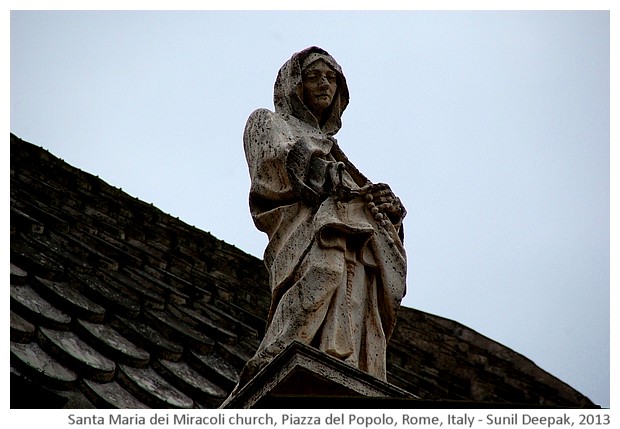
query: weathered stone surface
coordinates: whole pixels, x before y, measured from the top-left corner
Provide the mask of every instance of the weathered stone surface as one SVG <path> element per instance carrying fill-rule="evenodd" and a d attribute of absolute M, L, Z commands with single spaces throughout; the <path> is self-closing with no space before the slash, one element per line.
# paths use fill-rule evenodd
<path fill-rule="evenodd" d="M 164 359 L 172 360 L 176 360 L 180 359 L 183 353 L 183 347 L 178 343 L 167 338 L 160 332 L 152 328 L 149 324 L 139 321 L 125 318 L 118 316 L 111 322 L 113 327 L 137 344 L 148 350 L 152 350 L 154 354 Z"/>
<path fill-rule="evenodd" d="M 30 273 L 39 276 L 50 279 L 61 277 L 63 271 L 62 264 L 53 259 L 51 251 L 47 252 L 36 249 L 30 244 L 30 240 L 24 236 L 22 239 L 17 240 L 12 237 L 11 242 L 12 261 Z"/>
<path fill-rule="evenodd" d="M 206 376 L 217 384 L 227 389 L 230 392 L 239 381 L 239 371 L 230 363 L 215 353 L 204 354 L 191 350 L 187 358 L 190 365 Z"/>
<path fill-rule="evenodd" d="M 42 234 L 44 230 L 43 224 L 39 221 L 31 217 L 19 210 L 11 206 L 10 215 L 12 224 L 27 231 L 30 230 L 36 234 Z"/>
<path fill-rule="evenodd" d="M 72 388 L 77 380 L 77 374 L 71 370 L 68 369 L 55 360 L 35 343 L 22 344 L 11 342 L 10 348 L 11 352 L 11 361 L 26 375 L 33 380 L 37 380 L 56 389 L 68 389 Z"/>
<path fill-rule="evenodd" d="M 275 112 L 260 108 L 250 115 L 245 128 L 243 142 L 251 180 L 249 203 L 252 217 L 257 228 L 267 234 L 270 240 L 265 252 L 265 261 L 270 277 L 272 299 L 266 332 L 257 352 L 246 366 L 241 376 L 240 385 L 246 382 L 289 344 L 295 341 L 314 345 L 321 350 L 381 379 L 386 380 L 386 346 L 396 323 L 396 315 L 406 289 L 406 257 L 403 242 L 402 220 L 407 212 L 387 184 L 372 183 L 349 161 L 333 136 L 341 128 L 341 116 L 349 101 L 349 92 L 340 66 L 325 50 L 311 47 L 293 55 L 279 70 L 274 88 Z"/>
<path fill-rule="evenodd" d="M 59 307 L 66 308 L 68 313 L 72 313 L 81 318 L 93 322 L 99 322 L 103 321 L 106 312 L 105 308 L 89 299 L 80 292 L 65 282 L 58 282 L 47 280 L 42 278 L 36 277 L 34 284 L 38 286 L 40 292 L 51 300 L 58 304 Z"/>
<path fill-rule="evenodd" d="M 192 392 L 192 397 L 197 399 L 202 404 L 207 404 L 211 407 L 217 407 L 226 397 L 228 392 L 212 382 L 184 361 L 175 362 L 164 360 L 157 360 L 154 366 L 164 377 L 181 390 Z"/>
<path fill-rule="evenodd" d="M 242 388 L 234 391 L 221 406 L 221 408 L 247 408 L 260 407 L 261 403 L 276 404 L 279 397 L 315 398 L 319 397 L 325 399 L 324 404 L 332 403 L 337 408 L 337 398 L 364 397 L 399 398 L 418 399 L 410 393 L 367 374 L 313 348 L 298 342 L 293 342 L 282 352 L 260 371 L 258 375 Z"/>
<path fill-rule="evenodd" d="M 232 311 L 224 311 L 212 303 L 208 302 L 199 302 L 192 305 L 192 310 L 194 310 L 209 320 L 213 321 L 223 328 L 235 333 L 237 336 L 250 337 L 260 342 L 260 339 L 256 328 L 248 325 L 237 317 L 233 316 Z"/>
<path fill-rule="evenodd" d="M 100 408 L 138 409 L 149 407 L 143 403 L 116 382 L 104 383 L 99 383 L 89 380 L 84 380 L 83 383 L 85 387 L 84 391 L 89 399 Z"/>
<path fill-rule="evenodd" d="M 74 273 L 75 277 L 81 283 L 78 287 L 83 288 L 86 296 L 97 302 L 101 302 L 114 313 L 129 317 L 137 317 L 140 313 L 141 305 L 138 297 L 127 290 L 118 289 L 111 284 L 96 276 Z"/>
<path fill-rule="evenodd" d="M 12 311 L 11 310 L 10 315 L 11 341 L 18 342 L 27 343 L 34 337 L 36 328 L 35 325 L 29 322 L 22 317 Z"/>
<path fill-rule="evenodd" d="M 10 266 L 11 280 L 11 284 L 19 285 L 23 285 L 26 283 L 27 279 L 27 272 L 24 270 L 11 263 Z"/>
<path fill-rule="evenodd" d="M 132 295 L 137 297 L 139 301 L 146 307 L 160 310 L 164 308 L 165 304 L 165 298 L 161 292 L 157 290 L 152 290 L 137 282 L 125 275 L 121 273 L 113 271 L 109 271 L 103 275 L 102 279 L 109 285 L 119 290 L 128 290 Z"/>
<path fill-rule="evenodd" d="M 55 355 L 62 361 L 78 367 L 84 372 L 85 376 L 93 380 L 104 382 L 111 381 L 114 376 L 116 366 L 115 362 L 107 358 L 87 344 L 72 332 L 59 331 L 41 328 L 40 333 L 41 342 Z"/>
<path fill-rule="evenodd" d="M 165 282 L 144 271 L 139 271 L 129 268 L 123 271 L 134 281 L 144 284 L 146 288 L 154 289 L 156 293 L 166 301 L 182 304 L 185 304 L 191 300 L 191 297 L 180 289 Z M 188 291 L 191 292 L 191 284 Z"/>
<path fill-rule="evenodd" d="M 106 354 L 114 357 L 116 361 L 138 367 L 144 367 L 148 365 L 151 356 L 148 352 L 134 344 L 110 326 L 106 324 L 94 323 L 90 323 L 86 321 L 78 320 L 77 323 L 81 331 L 87 339 L 89 337 L 96 347 L 100 349 Z"/>
<path fill-rule="evenodd" d="M 147 320 L 155 326 L 169 338 L 173 338 L 184 344 L 188 347 L 194 348 L 204 353 L 210 353 L 213 349 L 214 341 L 209 337 L 192 326 L 176 315 L 168 312 L 149 310 L 146 313 Z"/>
<path fill-rule="evenodd" d="M 239 369 L 243 368 L 246 363 L 252 356 L 251 351 L 243 347 L 239 344 L 231 345 L 226 344 L 218 343 L 217 348 L 218 353 L 228 362 L 234 367 Z"/>
<path fill-rule="evenodd" d="M 12 306 L 15 305 L 15 309 L 30 316 L 30 317 L 43 325 L 56 329 L 69 329 L 69 324 L 72 318 L 67 314 L 63 312 L 44 299 L 29 286 L 25 285 L 20 286 L 16 285 L 11 285 L 11 291 L 10 293 Z"/>
<path fill-rule="evenodd" d="M 150 367 L 142 369 L 133 368 L 124 365 L 120 365 L 119 379 L 125 387 L 138 397 L 145 403 L 153 408 L 192 408 L 194 404 L 192 399 L 174 387 L 160 376 L 154 369 Z"/>
<path fill-rule="evenodd" d="M 188 318 L 196 324 L 197 329 L 211 337 L 215 340 L 229 344 L 235 344 L 237 340 L 237 336 L 236 334 L 217 325 L 217 323 L 209 319 L 193 309 L 185 307 L 176 307 L 172 306 L 171 309 L 175 313 L 182 313 L 184 317 Z"/>

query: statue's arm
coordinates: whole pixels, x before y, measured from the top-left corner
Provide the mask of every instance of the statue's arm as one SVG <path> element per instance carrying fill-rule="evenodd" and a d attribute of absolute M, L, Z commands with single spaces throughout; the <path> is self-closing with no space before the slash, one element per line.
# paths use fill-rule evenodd
<path fill-rule="evenodd" d="M 336 184 L 337 171 L 339 163 L 325 159 L 326 153 L 330 152 L 325 146 L 326 142 L 307 137 L 303 137 L 295 142 L 288 154 L 286 161 L 286 167 L 289 179 L 294 186 L 300 198 L 311 205 L 319 203 L 332 194 Z"/>
<path fill-rule="evenodd" d="M 335 163 L 324 160 L 324 156 L 329 150 L 328 142 L 319 139 L 306 136 L 299 137 L 290 132 L 289 127 L 280 116 L 266 109 L 259 109 L 250 115 L 244 133 L 244 146 L 251 179 L 251 200 L 261 206 L 261 211 L 273 208 L 279 205 L 302 201 L 312 205 L 323 200 L 329 193 L 331 188 L 330 171 L 335 167 Z"/>

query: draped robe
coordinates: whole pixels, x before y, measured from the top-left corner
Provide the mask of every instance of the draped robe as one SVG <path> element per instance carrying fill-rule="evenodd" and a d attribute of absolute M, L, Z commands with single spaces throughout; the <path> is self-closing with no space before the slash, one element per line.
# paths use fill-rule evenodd
<path fill-rule="evenodd" d="M 337 180 L 354 191 L 370 183 L 347 158 L 333 136 L 340 127 L 340 117 L 348 102 L 348 90 L 340 66 L 323 50 L 313 47 L 294 55 L 279 72 L 274 91 L 276 112 L 258 108 L 248 119 L 244 134 L 244 146 L 251 182 L 249 203 L 253 220 L 257 228 L 267 234 L 269 241 L 264 254 L 264 261 L 269 273 L 272 298 L 265 335 L 255 355 L 243 370 L 240 383 L 246 382 L 290 343 L 297 340 L 315 347 L 382 380 L 386 379 L 386 345 L 395 324 L 397 311 L 405 292 L 406 272 L 406 257 L 403 245 L 402 218 L 382 223 L 375 220 L 363 196 L 343 199 L 334 192 Z M 338 90 L 327 119 L 322 126 L 303 104 L 301 90 L 301 61 L 311 52 L 320 52 L 338 73 Z"/>

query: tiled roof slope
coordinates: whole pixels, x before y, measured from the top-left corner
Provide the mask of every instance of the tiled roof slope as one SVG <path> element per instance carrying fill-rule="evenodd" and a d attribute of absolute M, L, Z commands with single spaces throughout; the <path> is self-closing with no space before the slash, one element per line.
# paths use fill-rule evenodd
<path fill-rule="evenodd" d="M 42 149 L 11 135 L 11 284 L 10 288 L 11 360 L 11 407 L 36 408 L 60 407 L 75 408 L 214 408 L 220 404 L 232 389 L 245 362 L 252 355 L 262 337 L 270 298 L 266 272 L 262 261 L 127 194 L 92 175 L 76 169 Z M 590 401 L 519 354 L 455 322 L 410 308 L 402 308 L 388 352 L 389 381 L 427 400 L 456 400 L 572 407 L 592 406 Z"/>

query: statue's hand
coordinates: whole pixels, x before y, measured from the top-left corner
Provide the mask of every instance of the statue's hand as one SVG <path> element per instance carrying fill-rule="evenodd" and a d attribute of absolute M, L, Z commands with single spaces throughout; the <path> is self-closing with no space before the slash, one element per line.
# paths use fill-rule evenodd
<path fill-rule="evenodd" d="M 345 166 L 343 162 L 331 162 L 329 170 L 329 175 L 332 186 L 332 192 L 339 200 L 344 201 L 349 201 L 353 199 L 362 195 L 360 190 L 354 190 L 345 184 L 343 176 L 345 170 Z"/>
<path fill-rule="evenodd" d="M 366 195 L 365 197 L 369 208 L 374 217 L 378 221 L 384 221 L 386 217 L 393 223 L 398 223 L 405 216 L 406 211 L 399 198 L 395 195 L 387 184 L 383 183 L 379 183 L 375 184 L 366 185 Z"/>
<path fill-rule="evenodd" d="M 337 190 L 340 188 L 344 188 L 345 186 L 343 182 L 343 174 L 345 167 L 342 162 L 330 162 L 329 164 L 328 173 L 331 184 L 333 189 Z"/>

